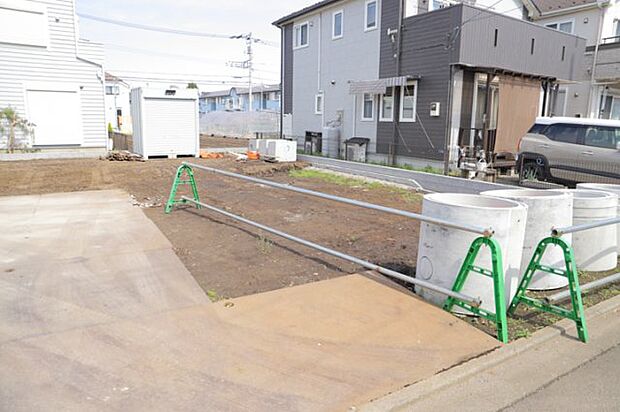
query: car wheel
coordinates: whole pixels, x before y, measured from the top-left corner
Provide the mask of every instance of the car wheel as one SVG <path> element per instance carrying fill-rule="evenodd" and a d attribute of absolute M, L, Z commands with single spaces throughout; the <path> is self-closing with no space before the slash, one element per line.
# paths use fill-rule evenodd
<path fill-rule="evenodd" d="M 534 181 L 544 181 L 545 179 L 544 167 L 540 165 L 535 162 L 528 162 L 523 165 L 521 170 L 521 174 L 520 178 L 523 182 L 525 180 Z"/>

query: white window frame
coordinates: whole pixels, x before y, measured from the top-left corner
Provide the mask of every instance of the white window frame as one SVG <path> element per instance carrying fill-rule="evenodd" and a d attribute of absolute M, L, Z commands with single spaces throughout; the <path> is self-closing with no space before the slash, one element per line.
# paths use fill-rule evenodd
<path fill-rule="evenodd" d="M 361 114 L 361 121 L 374 121 L 375 108 L 375 95 L 371 93 L 363 93 L 361 101 L 362 101 Z M 368 95 L 371 96 L 372 108 L 371 113 L 371 117 L 365 117 L 365 105 L 366 101 L 365 97 Z"/>
<path fill-rule="evenodd" d="M 20 32 L 16 32 L 13 36 L 8 39 L 3 39 L 0 44 L 13 44 L 31 47 L 49 48 L 50 44 L 50 27 L 47 7 L 44 5 L 35 3 L 30 1 L 26 2 L 22 0 L 0 0 L 0 7 L 19 12 L 23 12 L 42 15 L 41 19 L 44 21 L 45 27 L 44 37 L 42 43 L 32 43 L 28 40 L 24 40 Z"/>
<path fill-rule="evenodd" d="M 450 1 L 446 0 L 436 0 L 441 3 L 442 3 L 443 7 L 441 7 L 435 8 L 435 5 L 434 0 L 428 0 L 428 12 L 442 9 L 443 8 L 449 7 L 451 5 Z M 419 6 L 419 1 L 418 4 Z"/>
<path fill-rule="evenodd" d="M 309 30 L 310 26 L 308 21 L 307 21 L 294 25 L 293 30 L 293 49 L 295 50 L 304 48 L 309 46 L 309 38 L 310 34 Z M 307 30 L 307 34 L 306 43 L 304 44 L 300 44 L 301 42 L 301 30 L 302 26 L 306 26 Z M 297 30 L 299 30 L 299 38 L 297 34 Z"/>
<path fill-rule="evenodd" d="M 391 86 L 392 93 L 391 98 L 392 96 L 392 108 L 391 112 L 390 117 L 383 117 L 384 97 L 386 97 L 386 94 L 381 94 L 379 97 L 379 121 L 384 122 L 391 122 L 394 120 L 395 100 L 395 88 Z"/>
<path fill-rule="evenodd" d="M 322 115 L 324 110 L 324 94 L 320 92 L 315 95 L 314 104 L 314 113 L 317 115 Z M 320 98 L 320 105 L 318 104 L 319 100 Z"/>
<path fill-rule="evenodd" d="M 416 80 L 412 81 L 408 81 L 407 86 L 414 85 L 413 106 L 413 118 L 403 118 L 404 106 L 404 97 L 405 87 L 403 86 L 400 87 L 399 115 L 399 122 L 416 122 L 417 114 L 417 100 L 418 84 Z"/>
<path fill-rule="evenodd" d="M 342 38 L 344 34 L 344 12 L 341 8 L 341 10 L 334 11 L 332 14 L 332 40 L 336 40 Z M 341 33 L 337 36 L 335 32 L 336 27 L 335 23 L 336 21 L 336 17 L 339 13 L 341 16 Z"/>
<path fill-rule="evenodd" d="M 575 26 L 575 20 L 573 17 L 572 19 L 560 20 L 545 23 L 545 27 L 554 30 L 569 34 L 574 34 Z M 571 31 L 569 32 L 565 32 L 560 30 L 559 28 L 561 24 L 565 24 L 566 23 L 570 23 L 571 25 Z M 555 24 L 556 28 L 551 27 L 549 26 L 554 26 Z"/>
<path fill-rule="evenodd" d="M 366 32 L 370 31 L 375 30 L 378 28 L 378 0 L 368 0 L 365 2 L 364 21 L 364 31 Z M 371 3 L 375 3 L 375 22 L 374 26 L 368 27 L 368 5 Z"/>

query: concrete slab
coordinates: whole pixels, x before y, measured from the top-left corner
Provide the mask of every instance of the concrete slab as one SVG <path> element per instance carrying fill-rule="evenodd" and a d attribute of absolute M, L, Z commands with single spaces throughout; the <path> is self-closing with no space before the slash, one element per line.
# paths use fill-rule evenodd
<path fill-rule="evenodd" d="M 139 209 L 131 206 L 124 193 L 104 191 L 0 200 L 0 207 L 12 217 L 30 211 L 29 220 L 17 224 L 11 218 L 0 221 L 0 294 L 0 364 L 11 366 L 0 369 L 0 410 L 62 410 L 66 411 L 119 410 L 167 411 L 172 410 L 342 410 L 393 391 L 499 346 L 495 339 L 403 291 L 359 274 L 211 304 L 172 250 L 171 245 Z M 83 207 L 85 199 L 94 207 Z"/>

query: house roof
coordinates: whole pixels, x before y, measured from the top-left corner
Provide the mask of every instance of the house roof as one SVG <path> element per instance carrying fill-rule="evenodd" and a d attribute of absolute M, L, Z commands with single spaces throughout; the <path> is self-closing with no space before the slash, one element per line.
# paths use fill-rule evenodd
<path fill-rule="evenodd" d="M 273 25 L 277 26 L 281 26 L 286 23 L 298 17 L 303 15 L 314 11 L 329 5 L 342 1 L 343 0 L 323 0 L 294 12 L 279 19 L 272 23 Z"/>
<path fill-rule="evenodd" d="M 536 8 L 541 15 L 555 12 L 576 7 L 590 5 L 596 5 L 598 0 L 529 0 Z"/>
<path fill-rule="evenodd" d="M 227 96 L 231 95 L 232 90 L 235 89 L 237 95 L 244 94 L 248 94 L 248 88 L 233 87 L 233 88 L 218 91 L 206 92 L 201 93 L 201 97 L 216 97 Z M 273 85 L 257 85 L 252 89 L 253 94 L 256 93 L 265 92 L 280 91 L 280 84 L 275 84 Z"/>
<path fill-rule="evenodd" d="M 120 78 L 111 74 L 112 73 L 105 72 L 105 82 L 111 82 L 122 83 L 126 85 L 128 85 L 127 83 Z"/>

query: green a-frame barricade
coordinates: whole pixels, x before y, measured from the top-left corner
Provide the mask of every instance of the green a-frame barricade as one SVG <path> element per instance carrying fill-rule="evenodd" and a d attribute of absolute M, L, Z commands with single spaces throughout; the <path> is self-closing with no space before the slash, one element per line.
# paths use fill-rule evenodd
<path fill-rule="evenodd" d="M 178 204 L 186 204 L 189 202 L 184 199 L 176 199 L 178 187 L 182 185 L 189 185 L 191 189 L 194 200 L 199 201 L 199 196 L 194 177 L 193 169 L 188 165 L 182 164 L 177 170 L 165 208 L 165 213 L 168 214 L 172 211 L 173 207 Z M 195 204 L 196 208 L 201 208 L 201 205 Z"/>

